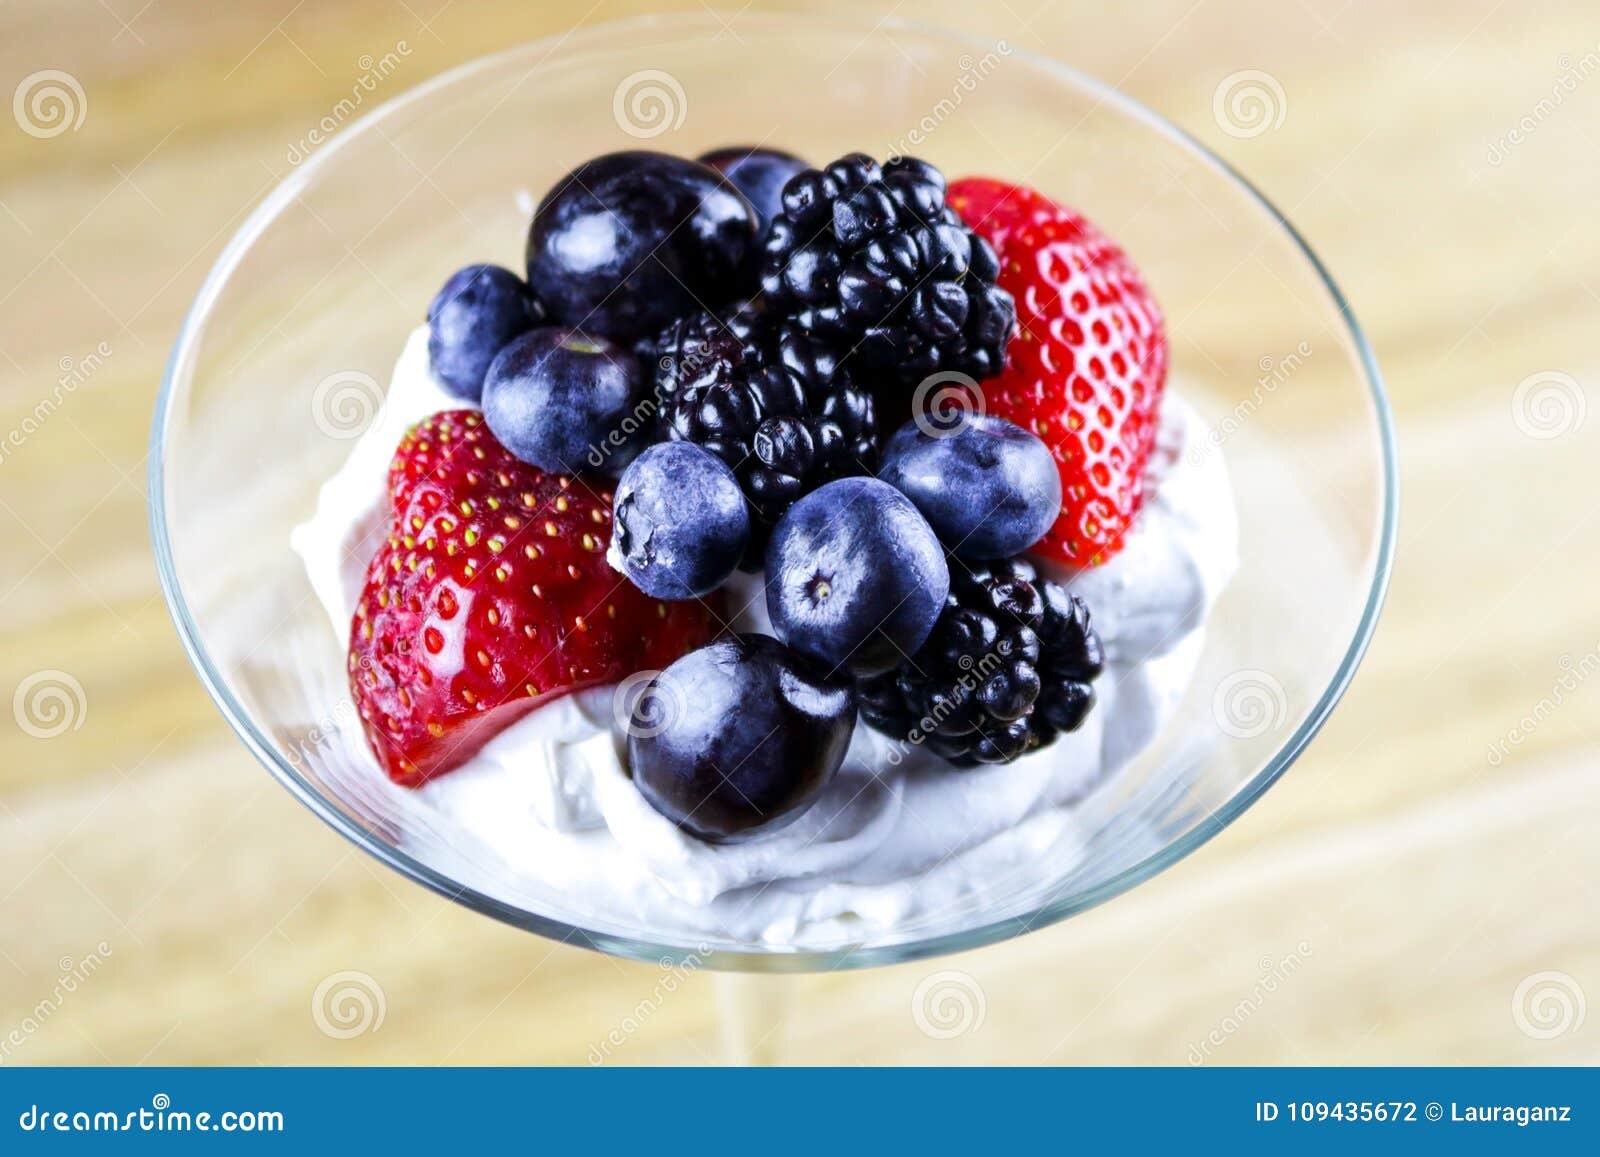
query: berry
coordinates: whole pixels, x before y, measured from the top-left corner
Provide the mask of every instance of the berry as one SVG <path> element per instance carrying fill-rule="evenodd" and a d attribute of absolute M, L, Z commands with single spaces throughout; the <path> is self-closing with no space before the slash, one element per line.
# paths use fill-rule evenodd
<path fill-rule="evenodd" d="M 391 779 L 412 786 L 467 761 L 490 737 L 557 695 L 667 664 L 712 636 L 709 610 L 700 603 L 662 603 L 648 598 L 610 570 L 603 559 L 611 529 L 610 494 L 521 462 L 498 442 L 476 410 L 440 412 L 412 428 L 399 445 L 389 473 L 391 493 L 399 494 L 390 535 L 372 560 L 353 619 L 348 659 L 350 686 L 370 745 Z"/>
<path fill-rule="evenodd" d="M 764 243 L 761 284 L 774 309 L 833 343 L 877 377 L 906 387 L 939 370 L 984 379 L 1000 369 L 1016 313 L 1009 294 L 995 284 L 999 268 L 993 250 L 945 204 L 945 179 L 935 167 L 914 158 L 899 158 L 881 166 L 865 155 L 851 154 L 821 169 L 808 170 L 793 178 L 783 192 L 783 211 L 773 219 Z"/>
<path fill-rule="evenodd" d="M 1040 578 L 1033 566 L 1021 558 L 970 568 L 954 565 L 949 597 L 926 644 L 896 669 L 857 683 L 862 717 L 870 726 L 899 740 L 924 745 L 958 767 L 1007 762 L 1051 744 L 1063 733 L 1077 730 L 1094 704 L 1093 681 L 1103 669 L 1103 654 L 1085 603 L 1055 582 Z"/>
<path fill-rule="evenodd" d="M 735 472 L 751 508 L 753 518 L 749 562 L 757 566 L 771 529 L 796 500 L 832 479 L 872 472 L 878 460 L 875 399 L 839 363 L 830 346 L 786 322 L 775 325 L 756 304 L 736 308 L 725 323 L 704 312 L 677 322 L 658 339 L 657 393 L 662 399 L 667 438 L 699 444 L 719 457 Z"/>
<path fill-rule="evenodd" d="M 641 357 L 647 363 L 659 406 L 662 437 L 670 436 L 673 404 L 687 383 L 714 378 L 729 379 L 742 372 L 746 358 L 755 366 L 763 356 L 762 347 L 770 334 L 764 304 L 758 299 L 738 303 L 721 312 L 698 310 L 673 321 L 663 331 L 638 346 Z"/>
<path fill-rule="evenodd" d="M 848 478 L 829 483 L 798 501 L 777 526 L 766 551 L 767 608 L 777 637 L 831 672 L 845 668 L 859 675 L 892 668 L 923 644 L 945 601 L 951 580 L 945 554 L 931 528 L 904 494 L 873 478 Z"/>
<path fill-rule="evenodd" d="M 615 530 L 608 558 L 612 565 L 651 597 L 674 600 L 701 597 L 717 587 L 740 565 L 749 537 L 749 519 L 743 495 L 732 472 L 719 458 L 695 444 L 671 442 L 651 446 L 630 464 L 619 481 L 615 501 Z"/>
<path fill-rule="evenodd" d="M 541 323 L 544 311 L 521 278 L 500 266 L 479 264 L 461 269 L 448 279 L 428 308 L 430 362 L 433 374 L 450 393 L 464 401 L 479 402 L 485 374 L 496 355 L 509 341 Z"/>
<path fill-rule="evenodd" d="M 1098 565 L 1118 552 L 1142 502 L 1144 468 L 1157 431 L 1159 405 L 1167 372 L 1168 348 L 1161 311 L 1131 259 L 1089 221 L 1033 190 L 984 179 L 968 179 L 951 186 L 950 204 L 992 242 L 1002 261 L 1001 283 L 1018 301 L 1020 330 L 1003 373 L 982 386 L 987 410 L 1039 435 L 1056 457 L 1063 490 L 1062 512 L 1035 551 L 1079 566 Z"/>
<path fill-rule="evenodd" d="M 782 192 L 788 181 L 809 167 L 805 161 L 788 153 L 773 149 L 738 146 L 712 150 L 697 159 L 721 173 L 745 196 L 759 216 L 760 228 L 764 231 L 767 225 L 782 209 Z"/>
<path fill-rule="evenodd" d="M 739 292 L 749 279 L 758 243 L 756 214 L 741 193 L 715 170 L 696 162 L 649 151 L 627 151 L 600 156 L 579 166 L 547 193 L 534 214 L 527 243 L 528 281 L 556 322 L 628 344 L 660 330 L 666 323 L 707 303 L 720 304 Z"/>
<path fill-rule="evenodd" d="M 520 459 L 545 471 L 573 473 L 615 457 L 619 465 L 630 457 L 637 438 L 643 396 L 638 364 L 631 352 L 607 340 L 568 329 L 544 328 L 531 331 L 506 346 L 491 365 L 483 389 L 483 412 L 488 425 L 500 442 Z"/>
<path fill-rule="evenodd" d="M 948 430 L 926 419 L 906 423 L 887 443 L 878 476 L 909 497 L 952 553 L 963 559 L 998 559 L 1021 553 L 1033 545 L 1053 523 L 1061 507 L 1060 481 L 1052 454 L 1039 439 L 1005 420 L 980 413 L 962 414 Z"/>
<path fill-rule="evenodd" d="M 857 713 L 848 684 L 828 681 L 791 650 L 766 635 L 739 635 L 717 641 L 674 662 L 640 693 L 629 725 L 628 754 L 633 778 L 643 797 L 659 812 L 701 840 L 732 843 L 789 824 L 811 806 L 845 758 Z"/>

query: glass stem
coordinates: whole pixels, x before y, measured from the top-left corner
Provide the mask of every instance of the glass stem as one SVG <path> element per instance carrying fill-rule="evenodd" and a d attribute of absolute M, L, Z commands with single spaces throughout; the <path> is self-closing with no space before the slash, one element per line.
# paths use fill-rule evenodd
<path fill-rule="evenodd" d="M 796 977 L 755 973 L 717 972 L 713 978 L 723 1050 L 723 1063 L 730 1065 L 770 1065 L 778 1063 Z"/>

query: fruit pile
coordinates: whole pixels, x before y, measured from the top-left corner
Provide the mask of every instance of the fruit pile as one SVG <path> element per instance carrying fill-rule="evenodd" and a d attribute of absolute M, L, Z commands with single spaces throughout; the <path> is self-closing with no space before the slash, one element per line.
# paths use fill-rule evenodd
<path fill-rule="evenodd" d="M 408 432 L 391 465 L 392 533 L 371 563 L 350 634 L 349 682 L 371 745 L 395 780 L 414 785 L 463 763 L 494 734 L 556 695 L 653 671 L 628 731 L 628 765 L 642 796 L 686 831 L 709 842 L 735 841 L 795 819 L 842 764 L 857 720 L 960 767 L 1011 761 L 1079 727 L 1092 706 L 1102 653 L 1085 604 L 1022 557 L 1029 551 L 1084 567 L 1114 555 L 1138 510 L 1167 362 L 1161 314 L 1130 260 L 1086 220 L 1029 189 L 978 179 L 951 184 L 925 161 L 847 155 L 819 169 L 776 150 L 731 148 L 691 160 L 635 150 L 580 164 L 541 200 L 528 232 L 526 279 L 497 266 L 473 265 L 449 278 L 427 312 L 433 376 L 467 408 L 436 414 Z M 762 572 L 773 636 L 722 632 L 721 587 L 740 569 Z"/>

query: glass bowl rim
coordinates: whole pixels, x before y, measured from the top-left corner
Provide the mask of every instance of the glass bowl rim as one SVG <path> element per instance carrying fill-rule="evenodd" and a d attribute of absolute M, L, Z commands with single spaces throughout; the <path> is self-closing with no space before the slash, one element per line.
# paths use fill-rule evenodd
<path fill-rule="evenodd" d="M 165 440 L 178 378 L 193 355 L 196 335 L 246 252 L 321 170 L 383 121 L 446 87 L 521 56 L 544 52 L 541 61 L 568 47 L 582 53 L 604 37 L 650 30 L 682 34 L 721 23 L 709 10 L 704 14 L 653 15 L 608 22 L 515 45 L 447 69 L 371 110 L 274 187 L 243 222 L 214 263 L 183 320 L 161 382 L 152 423 L 148 472 L 150 530 L 162 591 L 182 645 L 203 686 L 229 725 L 269 772 L 320 819 L 382 863 L 422 886 L 484 915 L 555 940 L 642 961 L 684 963 L 724 970 L 767 971 L 837 970 L 906 962 L 981 947 L 1049 926 L 1121 894 L 1187 856 L 1230 825 L 1287 771 L 1322 727 L 1350 683 L 1375 631 L 1393 569 L 1399 505 L 1397 455 L 1392 413 L 1373 350 L 1344 295 L 1317 254 L 1273 202 L 1227 162 L 1185 130 L 1123 92 L 1082 71 L 1040 54 L 1013 48 L 1011 55 L 1142 123 L 1218 172 L 1265 212 L 1304 257 L 1336 307 L 1355 350 L 1373 403 L 1380 444 L 1383 493 L 1380 538 L 1368 595 L 1356 631 L 1327 687 L 1300 725 L 1256 775 L 1191 830 L 1100 884 L 1070 898 L 1059 898 L 1030 913 L 913 941 L 818 950 L 747 947 L 709 950 L 684 944 L 663 944 L 585 928 L 519 908 L 461 884 L 378 837 L 307 782 L 258 727 L 207 654 L 177 578 L 165 507 Z M 767 27 L 792 25 L 887 29 L 968 49 L 987 49 L 984 39 L 914 21 L 831 15 L 823 17 L 748 13 L 744 20 Z"/>

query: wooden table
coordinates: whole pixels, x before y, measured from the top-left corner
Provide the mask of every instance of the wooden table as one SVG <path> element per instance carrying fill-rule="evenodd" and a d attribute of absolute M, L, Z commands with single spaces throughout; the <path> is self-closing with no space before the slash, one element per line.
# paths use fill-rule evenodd
<path fill-rule="evenodd" d="M 924 965 L 724 986 L 694 974 L 612 1053 L 631 1062 L 720 1060 L 718 1000 L 758 1009 L 759 1056 L 801 1062 L 1563 1062 L 1600 1060 L 1600 1014 L 1578 1020 L 1583 993 L 1600 1000 L 1600 781 L 1596 765 L 1600 608 L 1594 597 L 1600 412 L 1531 438 L 1513 417 L 1519 383 L 1550 373 L 1568 403 L 1600 401 L 1594 194 L 1600 174 L 1600 15 L 1583 3 L 1148 3 L 1114 16 L 1108 6 L 1029 0 L 980 5 L 933 0 L 903 14 L 1004 37 L 1112 80 L 1209 142 L 1261 184 L 1319 246 L 1375 341 L 1397 412 L 1405 478 L 1400 561 L 1383 628 L 1347 699 L 1302 763 L 1239 823 L 1177 868 L 1102 909 L 1016 942 Z M 214 711 L 177 646 L 146 543 L 144 475 L 148 421 L 164 358 L 189 300 L 226 238 L 284 168 L 284 149 L 348 90 L 363 57 L 405 39 L 411 50 L 393 91 L 496 47 L 640 9 L 436 1 L 14 0 L 0 7 L 0 97 L 40 70 L 62 70 L 81 88 L 82 124 L 0 128 L 0 431 L 16 431 L 0 459 L 0 693 L 66 672 L 68 717 L 0 728 L 0 1062 L 578 1062 L 650 994 L 660 972 L 516 933 L 407 884 L 319 825 L 257 766 Z M 1251 138 L 1226 135 L 1212 113 L 1218 83 L 1244 69 L 1268 71 L 1284 92 L 1282 123 Z M 911 1006 L 919 985 L 944 970 L 961 971 L 982 990 L 984 1017 L 950 1040 L 919 1031 Z M 323 1031 L 312 1005 L 353 971 L 371 979 L 365 1032 Z M 1294 957 L 1289 976 L 1263 993 L 1263 973 Z"/>

